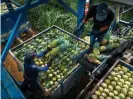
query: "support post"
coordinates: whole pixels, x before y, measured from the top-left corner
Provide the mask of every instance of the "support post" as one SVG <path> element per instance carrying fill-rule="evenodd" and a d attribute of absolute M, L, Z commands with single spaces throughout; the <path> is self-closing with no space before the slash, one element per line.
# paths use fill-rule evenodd
<path fill-rule="evenodd" d="M 77 9 L 78 13 L 77 22 L 77 26 L 78 28 L 83 19 L 85 11 L 85 6 L 86 0 L 78 0 L 78 11 Z M 79 31 L 78 32 L 77 36 L 80 37 L 81 33 L 82 35 L 83 29 L 83 28 Z"/>
<path fill-rule="evenodd" d="M 117 4 L 116 7 L 116 22 L 118 23 L 120 19 L 120 8 L 121 6 Z"/>
<path fill-rule="evenodd" d="M 18 17 L 17 21 L 12 31 L 11 35 L 10 35 L 7 43 L 4 49 L 2 55 L 1 60 L 3 63 L 9 50 L 15 38 L 17 33 L 18 33 L 19 28 L 21 24 L 21 19 L 23 15 L 23 13 L 21 13 Z"/>

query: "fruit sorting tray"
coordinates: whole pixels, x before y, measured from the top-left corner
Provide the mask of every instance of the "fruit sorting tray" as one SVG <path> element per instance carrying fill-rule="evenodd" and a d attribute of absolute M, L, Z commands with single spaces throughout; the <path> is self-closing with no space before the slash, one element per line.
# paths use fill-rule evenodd
<path fill-rule="evenodd" d="M 58 82 L 60 83 L 51 87 L 55 90 L 49 91 L 48 91 L 39 83 L 41 88 L 44 92 L 46 96 L 49 95 L 53 98 L 52 99 L 56 98 L 57 99 L 58 96 L 58 99 L 63 95 L 75 84 L 77 80 L 79 80 L 80 77 L 84 71 L 85 71 L 83 67 L 79 66 L 79 64 L 77 63 L 70 69 L 72 70 L 69 70 L 63 79 L 60 80 L 62 81 Z M 12 56 L 19 65 L 22 71 L 24 70 L 23 67 L 23 62 L 13 53 L 16 51 L 22 50 L 20 49 L 24 46 L 26 45 L 24 44 L 31 44 L 33 40 L 34 41 L 36 38 L 40 38 L 43 34 L 47 34 L 51 29 L 56 29 L 67 35 L 71 38 L 77 42 L 80 42 L 86 44 L 88 46 L 90 45 L 81 39 L 79 38 L 78 38 L 70 33 L 54 25 L 50 27 L 40 33 L 39 33 L 33 37 L 29 39 L 24 42 L 13 48 L 9 51 Z M 73 59 L 75 63 L 76 58 L 81 54 L 79 52 L 77 55 L 74 55 Z M 44 39 L 45 42 L 46 40 L 47 39 L 48 41 L 51 39 L 47 38 L 46 39 Z M 45 49 L 44 47 L 43 50 Z M 49 33 L 48 35 L 50 35 Z"/>
<path fill-rule="evenodd" d="M 43 35 L 43 34 L 47 34 L 50 30 L 55 29 L 59 30 L 60 31 L 65 34 L 66 34 L 71 38 L 77 41 L 77 42 L 81 41 L 80 42 L 85 44 L 89 46 L 90 45 L 83 40 L 77 37 L 66 31 L 62 29 L 57 26 L 54 25 L 50 27 L 39 33 L 33 37 L 32 37 L 20 44 L 9 50 L 9 51 L 13 57 L 18 63 L 21 67 L 23 70 L 23 62 L 17 57 L 16 56 L 14 53 L 16 51 L 21 50 L 22 47 L 26 44 L 31 44 L 32 42 L 33 41 L 37 38 Z M 46 40 L 47 43 L 50 39 L 48 38 L 45 38 L 44 41 Z M 76 56 L 77 58 L 80 54 L 76 55 L 75 55 L 74 59 L 76 59 Z M 46 48 L 43 48 L 43 50 L 46 49 Z M 45 46 L 47 47 L 47 45 Z"/>
<path fill-rule="evenodd" d="M 113 69 L 119 64 L 129 69 L 129 71 L 133 71 L 133 66 L 129 64 L 128 64 L 125 62 L 119 59 L 113 64 L 115 65 L 112 65 L 112 66 L 108 71 L 102 78 L 95 86 L 92 90 L 93 91 L 88 92 L 86 99 L 91 99 L 91 97 L 94 93 L 104 81 L 108 76 Z"/>

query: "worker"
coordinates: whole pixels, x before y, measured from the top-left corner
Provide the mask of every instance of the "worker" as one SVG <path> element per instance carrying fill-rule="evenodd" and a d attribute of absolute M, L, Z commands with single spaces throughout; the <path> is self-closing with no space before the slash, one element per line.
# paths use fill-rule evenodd
<path fill-rule="evenodd" d="M 39 54 L 37 54 L 33 51 L 30 51 L 30 50 L 25 53 L 24 64 L 24 81 L 22 82 L 21 89 L 24 91 L 28 90 L 26 89 L 31 89 L 33 93 L 34 92 L 38 92 L 37 91 L 39 87 L 38 82 L 37 83 L 39 74 L 40 71 L 44 71 L 44 72 L 48 70 L 49 66 L 51 66 L 52 62 L 54 59 L 54 58 L 53 56 L 47 64 L 46 63 L 44 67 L 37 66 L 34 62 L 34 59 L 37 58 L 41 57 L 48 53 L 51 49 L 47 48 L 49 49 Z"/>
<path fill-rule="evenodd" d="M 114 12 L 110 9 L 106 3 L 101 3 L 98 5 L 92 5 L 89 10 L 88 14 L 83 18 L 83 20 L 79 26 L 76 30 L 75 35 L 78 36 L 79 36 L 79 33 L 78 32 L 84 25 L 88 20 L 88 19 L 93 18 L 94 24 L 92 30 L 92 32 L 90 34 L 90 48 L 93 48 L 95 43 L 97 42 L 97 44 L 99 44 L 103 42 L 103 39 L 105 43 L 106 42 L 108 41 L 106 39 L 105 41 L 104 38 L 107 34 L 110 26 L 114 19 Z"/>

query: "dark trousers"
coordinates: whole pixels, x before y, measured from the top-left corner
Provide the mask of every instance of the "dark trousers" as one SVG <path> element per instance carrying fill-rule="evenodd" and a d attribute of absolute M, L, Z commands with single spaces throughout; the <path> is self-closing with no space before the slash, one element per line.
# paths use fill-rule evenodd
<path fill-rule="evenodd" d="M 108 32 L 107 30 L 106 32 L 97 34 L 94 34 L 92 31 L 90 38 L 90 46 L 93 48 L 95 42 L 101 42 L 105 36 Z"/>
<path fill-rule="evenodd" d="M 24 81 L 22 83 L 21 87 L 22 91 L 31 90 L 33 92 L 37 92 L 39 90 L 39 86 L 37 82 L 37 80 L 32 80 L 24 79 Z M 24 76 L 24 78 L 25 78 L 25 77 Z"/>

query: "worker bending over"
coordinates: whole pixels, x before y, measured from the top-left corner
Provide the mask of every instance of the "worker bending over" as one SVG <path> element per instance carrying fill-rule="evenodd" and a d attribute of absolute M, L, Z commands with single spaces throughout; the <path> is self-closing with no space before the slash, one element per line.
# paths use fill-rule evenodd
<path fill-rule="evenodd" d="M 39 87 L 37 80 L 38 81 L 39 72 L 42 71 L 47 71 L 49 67 L 50 66 L 51 66 L 53 60 L 54 60 L 53 56 L 47 64 L 46 63 L 44 67 L 37 66 L 34 62 L 34 59 L 37 58 L 41 57 L 48 53 L 51 49 L 47 49 L 49 50 L 46 50 L 43 52 L 39 54 L 37 54 L 33 51 L 27 51 L 25 55 L 24 64 L 24 80 L 21 86 L 22 90 L 24 91 L 28 89 L 29 88 L 34 92 L 38 92 L 36 91 L 40 88 Z"/>
<path fill-rule="evenodd" d="M 107 39 L 106 41 L 104 38 L 107 34 L 110 26 L 114 19 L 114 12 L 109 8 L 107 4 L 103 3 L 98 4 L 100 5 L 95 5 L 91 6 L 87 15 L 83 20 L 82 22 L 77 29 L 76 35 L 78 36 L 78 32 L 84 25 L 88 20 L 88 19 L 93 18 L 94 24 L 92 30 L 92 32 L 90 34 L 90 48 L 93 48 L 95 43 L 97 42 L 97 44 L 103 43 L 107 43 Z"/>

